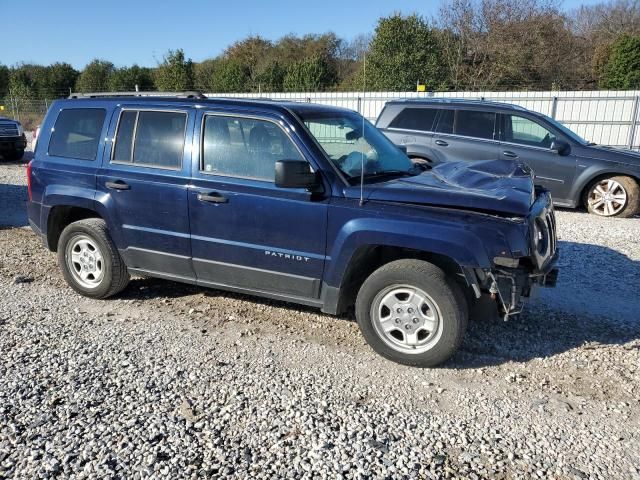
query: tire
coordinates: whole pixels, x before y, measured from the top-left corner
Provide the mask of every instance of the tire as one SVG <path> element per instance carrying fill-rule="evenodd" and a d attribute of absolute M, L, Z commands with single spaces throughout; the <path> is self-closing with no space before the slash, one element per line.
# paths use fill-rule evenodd
<path fill-rule="evenodd" d="M 447 361 L 460 346 L 466 330 L 468 319 L 468 306 L 460 287 L 439 268 L 425 261 L 410 259 L 404 259 L 391 262 L 379 268 L 366 279 L 359 291 L 356 302 L 356 318 L 363 335 L 374 351 L 388 359 L 401 364 L 420 367 L 435 367 Z M 394 305 L 396 311 L 391 315 L 386 314 L 392 310 L 386 305 Z M 420 309 L 423 314 L 415 314 Z"/>
<path fill-rule="evenodd" d="M 5 156 L 6 160 L 13 161 L 17 161 L 21 160 L 24 156 L 24 150 L 20 149 L 16 150 L 14 150 L 7 152 Z"/>
<path fill-rule="evenodd" d="M 413 156 L 409 156 L 410 160 L 415 164 L 422 164 L 427 166 L 431 166 L 433 165 L 432 161 L 423 157 Z"/>
<path fill-rule="evenodd" d="M 130 278 L 126 267 L 118 251 L 110 237 L 104 220 L 97 218 L 89 218 L 72 223 L 63 230 L 59 239 L 57 252 L 58 262 L 66 281 L 74 290 L 82 295 L 93 298 L 102 299 L 115 295 L 126 287 Z M 77 262 L 72 261 L 75 253 Z"/>
<path fill-rule="evenodd" d="M 583 200 L 588 212 L 599 216 L 612 217 L 628 218 L 640 213 L 640 187 L 634 179 L 626 176 L 612 176 L 599 179 L 592 183 L 587 189 Z M 613 199 L 609 201 L 604 201 L 604 195 L 608 193 L 614 195 Z"/>

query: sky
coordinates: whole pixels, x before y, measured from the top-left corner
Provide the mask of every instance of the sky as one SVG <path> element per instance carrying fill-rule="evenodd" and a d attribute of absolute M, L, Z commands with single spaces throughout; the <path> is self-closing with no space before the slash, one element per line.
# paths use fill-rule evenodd
<path fill-rule="evenodd" d="M 265 0 L 184 0 L 180 2 L 167 2 L 160 0 L 111 0 L 99 3 L 91 0 L 34 0 L 28 1 L 0 0 L 0 18 L 4 19 L 1 28 L 3 40 L 0 46 L 0 64 L 11 65 L 23 63 L 49 64 L 58 61 L 67 62 L 79 69 L 95 58 L 108 59 L 118 66 L 137 64 L 143 66 L 155 66 L 167 50 L 182 48 L 187 56 L 197 61 L 216 56 L 232 43 L 251 35 L 259 35 L 273 41 L 289 33 L 297 34 L 334 32 L 342 38 L 351 39 L 359 34 L 373 31 L 378 18 L 399 11 L 405 14 L 418 13 L 428 18 L 437 16 L 440 0 L 320 0 L 316 1 L 294 0 L 269 1 Z M 598 0 L 564 0 L 561 5 L 568 10 L 587 4 L 598 3 Z"/>

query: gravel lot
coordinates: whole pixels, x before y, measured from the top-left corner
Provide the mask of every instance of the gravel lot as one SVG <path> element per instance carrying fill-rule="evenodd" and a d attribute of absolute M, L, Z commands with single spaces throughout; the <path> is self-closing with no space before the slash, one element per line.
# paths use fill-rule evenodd
<path fill-rule="evenodd" d="M 25 478 L 183 478 L 511 478 L 605 479 L 640 478 L 640 220 L 603 220 L 577 212 L 558 212 L 563 267 L 557 290 L 544 290 L 521 317 L 506 323 L 476 311 L 462 349 L 444 369 L 422 370 L 403 367 L 382 360 L 365 345 L 352 318 L 332 318 L 310 309 L 151 279 L 135 279 L 124 293 L 109 301 L 94 301 L 78 296 L 64 284 L 54 258 L 24 225 L 24 164 L 0 163 L 0 477 Z"/>

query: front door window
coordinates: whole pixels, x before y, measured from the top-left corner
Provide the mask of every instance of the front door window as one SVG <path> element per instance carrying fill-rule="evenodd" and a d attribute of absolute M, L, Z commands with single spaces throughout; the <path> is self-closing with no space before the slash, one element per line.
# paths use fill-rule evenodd
<path fill-rule="evenodd" d="M 504 141 L 527 146 L 531 146 L 543 148 L 550 148 L 551 144 L 555 138 L 554 134 L 547 129 L 536 122 L 524 117 L 513 115 L 505 115 L 505 122 Z"/>

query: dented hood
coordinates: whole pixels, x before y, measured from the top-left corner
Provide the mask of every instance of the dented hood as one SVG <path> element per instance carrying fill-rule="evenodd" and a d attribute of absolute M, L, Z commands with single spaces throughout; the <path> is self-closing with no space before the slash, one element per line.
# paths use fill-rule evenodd
<path fill-rule="evenodd" d="M 510 160 L 491 160 L 485 161 L 446 162 L 435 167 L 431 170 L 415 176 L 397 178 L 392 180 L 366 184 L 364 194 L 367 200 L 450 207 L 510 215 L 523 216 L 527 215 L 535 198 L 531 169 L 524 164 Z M 359 196 L 359 187 L 350 187 L 348 196 Z"/>

